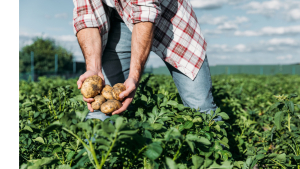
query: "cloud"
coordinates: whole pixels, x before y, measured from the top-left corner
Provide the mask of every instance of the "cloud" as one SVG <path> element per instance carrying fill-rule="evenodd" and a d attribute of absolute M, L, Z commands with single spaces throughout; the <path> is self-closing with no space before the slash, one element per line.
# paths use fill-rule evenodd
<path fill-rule="evenodd" d="M 276 12 L 276 11 L 281 9 L 282 7 L 282 3 L 278 0 L 273 0 L 269 1 L 261 2 L 253 1 L 243 6 L 243 8 L 247 9 L 248 11 L 246 12 L 251 13 L 261 14 L 269 16 Z"/>
<path fill-rule="evenodd" d="M 300 25 L 295 25 L 297 26 L 280 27 L 265 27 L 258 31 L 246 30 L 248 31 L 237 31 L 233 34 L 236 36 L 265 36 L 282 35 L 293 35 L 300 34 Z"/>
<path fill-rule="evenodd" d="M 300 1 L 298 0 L 271 0 L 267 1 L 263 1 L 261 2 L 256 1 L 252 1 L 247 4 L 242 6 L 241 8 L 247 10 L 247 13 L 254 14 L 260 14 L 269 17 L 277 17 L 282 18 L 286 20 L 300 20 L 300 9 L 299 11 L 300 5 Z"/>
<path fill-rule="evenodd" d="M 210 36 L 215 35 L 222 34 L 225 32 L 221 30 L 216 30 L 218 29 L 214 30 L 206 29 L 204 31 L 203 29 L 203 34 L 206 36 Z"/>
<path fill-rule="evenodd" d="M 234 30 L 238 29 L 240 24 L 250 21 L 249 20 L 248 18 L 243 16 L 241 17 L 235 17 L 235 19 L 231 20 L 229 20 L 227 16 L 222 16 L 214 17 L 210 15 L 204 15 L 198 19 L 200 24 L 200 25 L 207 24 L 211 25 L 215 25 L 219 26 L 216 28 L 219 30 L 209 30 L 203 31 L 207 34 L 219 34 L 223 33 L 222 30 Z"/>
<path fill-rule="evenodd" d="M 282 38 L 284 39 L 273 38 L 266 42 L 262 42 L 263 44 L 277 46 L 284 45 L 291 46 L 295 46 L 300 45 L 300 43 L 294 39 L 290 38 Z"/>
<path fill-rule="evenodd" d="M 239 52 L 248 52 L 252 50 L 245 45 L 243 44 L 239 44 L 235 46 L 234 45 L 233 49 Z"/>
<path fill-rule="evenodd" d="M 232 5 L 238 4 L 239 3 L 243 1 L 246 1 L 244 0 L 192 0 L 190 1 L 193 7 L 195 8 L 206 9 L 210 10 L 211 9 L 215 9 L 220 8 L 225 5 L 227 4 Z"/>
<path fill-rule="evenodd" d="M 228 17 L 226 16 L 222 16 L 214 17 L 211 15 L 204 15 L 199 18 L 198 19 L 200 25 L 205 24 L 213 25 L 217 25 L 221 24 L 227 20 L 228 20 Z"/>
<path fill-rule="evenodd" d="M 68 14 L 66 13 L 61 13 L 57 14 L 53 17 L 58 18 L 67 19 L 68 18 Z"/>
<path fill-rule="evenodd" d="M 63 35 L 61 36 L 54 36 L 54 39 L 58 41 L 69 42 L 76 42 L 77 40 L 77 38 L 73 35 Z"/>
<path fill-rule="evenodd" d="M 248 46 L 244 44 L 240 44 L 233 46 L 231 46 L 226 44 L 218 45 L 220 44 L 216 44 L 214 45 L 208 46 L 208 52 L 219 53 L 237 53 L 237 52 L 241 53 L 246 52 L 250 52 L 252 51 L 251 47 Z"/>
<path fill-rule="evenodd" d="M 238 29 L 238 25 L 234 23 L 226 22 L 221 25 L 217 27 L 217 29 L 222 30 L 234 30 Z"/>
<path fill-rule="evenodd" d="M 277 60 L 290 60 L 294 57 L 293 56 L 289 54 L 290 55 L 280 56 L 276 57 Z"/>
<path fill-rule="evenodd" d="M 294 9 L 292 10 L 288 12 L 287 11 L 287 16 L 288 20 L 294 20 L 292 21 L 300 20 L 300 9 Z"/>
<path fill-rule="evenodd" d="M 299 52 L 300 41 L 290 38 L 274 38 L 266 41 L 262 41 L 257 43 L 249 44 L 240 44 L 234 45 L 220 44 L 216 44 L 208 45 L 208 52 L 213 53 L 221 54 L 228 53 L 234 54 L 239 53 L 244 53 L 242 54 L 249 53 L 270 53 L 277 55 L 281 52 L 291 52 L 291 51 L 296 53 L 297 51 Z"/>
<path fill-rule="evenodd" d="M 250 20 L 246 17 L 236 17 L 235 20 L 227 21 L 224 22 L 220 25 L 219 25 L 217 29 L 222 30 L 235 30 L 239 28 L 239 25 L 245 22 L 247 22 Z"/>
<path fill-rule="evenodd" d="M 192 5 L 194 8 L 207 9 L 214 9 L 222 7 L 227 1 L 228 0 L 192 0 L 190 1 Z"/>

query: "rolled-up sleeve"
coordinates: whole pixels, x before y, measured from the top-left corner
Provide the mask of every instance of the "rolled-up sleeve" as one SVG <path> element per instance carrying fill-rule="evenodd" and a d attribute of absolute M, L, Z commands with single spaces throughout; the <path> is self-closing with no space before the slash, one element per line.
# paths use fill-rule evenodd
<path fill-rule="evenodd" d="M 73 16 L 73 30 L 75 35 L 77 35 L 77 32 L 81 30 L 82 29 L 90 27 L 99 27 L 98 23 L 95 16 L 90 3 L 89 0 L 73 0 L 74 5 Z"/>
<path fill-rule="evenodd" d="M 132 24 L 135 24 L 141 22 L 148 22 L 157 23 L 158 19 L 159 21 L 161 11 L 160 4 L 159 0 L 133 0 L 131 1 L 132 9 L 131 14 Z"/>

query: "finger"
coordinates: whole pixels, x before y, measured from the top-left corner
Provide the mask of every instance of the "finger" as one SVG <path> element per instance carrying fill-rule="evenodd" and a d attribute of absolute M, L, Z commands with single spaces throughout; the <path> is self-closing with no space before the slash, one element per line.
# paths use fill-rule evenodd
<path fill-rule="evenodd" d="M 87 98 L 83 97 L 83 100 L 86 102 L 90 103 L 95 101 L 94 98 Z"/>
<path fill-rule="evenodd" d="M 127 109 L 130 104 L 132 100 L 131 98 L 128 98 L 124 101 L 123 101 L 122 105 L 123 104 L 121 108 L 113 112 L 112 115 L 119 114 L 125 111 L 126 109 L 127 111 Z"/>
<path fill-rule="evenodd" d="M 92 113 L 93 111 L 93 110 L 90 103 L 87 103 L 88 108 Z"/>
<path fill-rule="evenodd" d="M 120 93 L 119 97 L 123 99 L 124 98 L 130 95 L 135 89 L 134 85 L 129 86 L 125 91 L 124 91 Z"/>
<path fill-rule="evenodd" d="M 105 87 L 105 79 L 102 73 L 98 73 L 98 77 L 99 75 L 102 79 L 103 84 Z"/>
<path fill-rule="evenodd" d="M 78 88 L 79 90 L 81 87 L 83 82 L 86 78 L 84 74 L 80 76 L 77 82 Z"/>

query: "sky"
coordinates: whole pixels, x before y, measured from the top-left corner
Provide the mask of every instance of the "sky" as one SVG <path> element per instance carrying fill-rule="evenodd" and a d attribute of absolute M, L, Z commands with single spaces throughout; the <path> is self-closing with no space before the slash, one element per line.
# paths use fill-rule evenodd
<path fill-rule="evenodd" d="M 190 0 L 200 24 L 201 29 L 208 44 L 207 49 L 207 55 L 210 66 L 219 65 L 245 65 L 268 64 L 291 64 L 300 63 L 300 0 Z M 51 38 L 55 40 L 57 44 L 61 45 L 74 54 L 75 60 L 80 61 L 84 61 L 84 59 L 76 38 L 73 32 L 72 21 L 73 10 L 74 6 L 72 0 L 19 0 L 19 51 L 23 46 L 33 44 L 33 38 L 37 36 L 47 38 Z M 154 67 L 164 66 L 164 62 L 155 54 L 151 53 L 147 62 L 147 67 Z"/>

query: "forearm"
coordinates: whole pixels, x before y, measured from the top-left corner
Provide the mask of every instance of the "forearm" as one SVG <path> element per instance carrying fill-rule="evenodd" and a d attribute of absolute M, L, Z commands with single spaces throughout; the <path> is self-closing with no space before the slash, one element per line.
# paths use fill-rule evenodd
<path fill-rule="evenodd" d="M 100 34 L 98 28 L 86 28 L 81 30 L 77 33 L 77 35 L 78 41 L 84 56 L 86 63 L 86 70 L 89 71 L 102 71 L 101 61 L 102 43 Z"/>
<path fill-rule="evenodd" d="M 150 22 L 141 22 L 134 25 L 132 33 L 131 53 L 131 57 L 130 68 L 129 77 L 134 79 L 137 83 L 139 80 L 141 75 L 148 57 L 151 49 L 153 37 L 154 28 L 154 24 Z"/>

